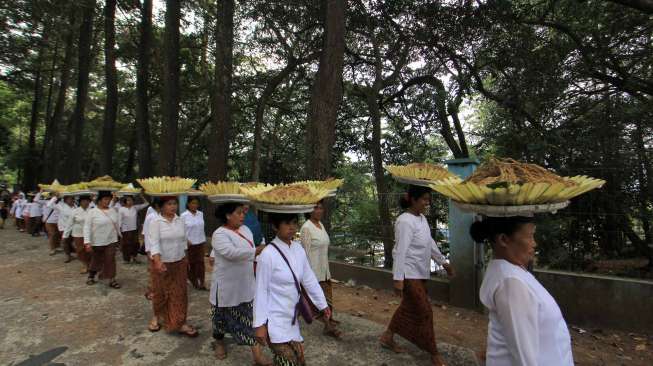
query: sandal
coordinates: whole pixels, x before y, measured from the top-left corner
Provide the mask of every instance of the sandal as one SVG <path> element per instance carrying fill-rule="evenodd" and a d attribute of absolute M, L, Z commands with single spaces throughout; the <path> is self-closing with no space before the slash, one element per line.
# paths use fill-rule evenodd
<path fill-rule="evenodd" d="M 186 330 L 180 330 L 179 329 L 178 334 L 189 337 L 190 338 L 194 338 L 198 336 L 199 336 L 199 332 L 195 329 L 192 327 L 187 325 L 186 328 L 187 326 Z"/>
<path fill-rule="evenodd" d="M 109 287 L 116 289 L 120 289 L 121 287 L 119 283 L 114 280 L 109 283 Z"/>
<path fill-rule="evenodd" d="M 339 330 L 334 327 L 334 328 L 329 329 L 325 329 L 323 333 L 325 335 L 334 338 L 338 340 L 341 339 L 342 335 L 342 331 Z"/>
<path fill-rule="evenodd" d="M 88 285 L 93 285 L 97 282 L 94 279 L 90 278 L 86 281 L 87 286 Z"/>
<path fill-rule="evenodd" d="M 154 323 L 150 323 L 148 326 L 148 330 L 151 332 L 157 332 L 161 330 L 161 325 L 157 323 L 154 326 Z"/>
<path fill-rule="evenodd" d="M 215 350 L 214 352 L 216 359 L 221 360 L 223 360 L 227 358 L 227 353 L 224 344 L 218 343 L 216 342 L 215 346 Z"/>

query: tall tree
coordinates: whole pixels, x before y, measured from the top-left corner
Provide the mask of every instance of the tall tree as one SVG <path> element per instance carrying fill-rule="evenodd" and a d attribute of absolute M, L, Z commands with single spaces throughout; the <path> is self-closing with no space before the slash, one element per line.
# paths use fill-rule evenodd
<path fill-rule="evenodd" d="M 158 167 L 160 174 L 171 175 L 176 175 L 176 162 L 180 92 L 179 88 L 180 84 L 180 31 L 181 7 L 180 0 L 166 0 L 165 24 L 164 41 L 164 55 L 163 96 L 162 117 L 163 121 L 160 142 L 159 162 Z"/>
<path fill-rule="evenodd" d="M 138 50 L 137 81 L 136 82 L 136 128 L 138 144 L 138 168 L 140 177 L 147 177 L 153 175 L 152 156 L 151 149 L 149 117 L 149 96 L 148 92 L 149 86 L 151 50 L 152 38 L 152 0 L 144 0 L 141 9 L 141 20 L 139 25 L 140 33 L 140 40 Z"/>
<path fill-rule="evenodd" d="M 331 174 L 332 152 L 335 141 L 335 128 L 338 109 L 342 99 L 342 77 L 345 46 L 345 16 L 346 6 L 344 0 L 329 0 L 321 2 L 324 7 L 324 34 L 322 51 L 317 72 L 312 90 L 308 122 L 306 130 L 306 144 L 307 174 L 310 179 L 322 179 L 327 177 Z"/>
<path fill-rule="evenodd" d="M 47 145 L 45 157 L 44 172 L 45 177 L 49 180 L 57 177 L 60 172 L 61 164 L 59 160 L 62 150 L 62 141 L 60 129 L 62 122 L 70 79 L 75 50 L 74 39 L 75 32 L 77 28 L 75 9 L 71 9 L 68 21 L 69 27 L 66 33 L 64 41 L 65 44 L 64 57 L 60 70 L 58 92 L 53 113 L 51 118 L 49 132 L 50 130 L 50 138 L 46 140 Z"/>
<path fill-rule="evenodd" d="M 115 39 L 115 13 L 117 0 L 106 0 L 104 10 L 104 28 L 105 40 L 104 44 L 105 66 L 106 96 L 104 112 L 104 120 L 102 132 L 100 167 L 100 174 L 111 174 L 113 163 L 114 139 L 118 105 L 118 92 L 116 62 Z"/>
<path fill-rule="evenodd" d="M 73 128 L 72 138 L 70 142 L 67 157 L 68 170 L 65 181 L 74 182 L 81 180 L 81 162 L 85 116 L 89 85 L 89 76 L 92 58 L 91 49 L 91 44 L 93 33 L 93 23 L 96 3 L 95 0 L 85 0 L 82 4 L 82 22 L 80 27 L 78 47 L 78 71 L 76 101 L 75 108 L 71 120 Z"/>
<path fill-rule="evenodd" d="M 215 27 L 216 54 L 215 59 L 215 83 L 212 113 L 213 117 L 212 124 L 212 140 L 209 146 L 208 175 L 209 179 L 216 181 L 225 179 L 227 174 L 230 137 L 232 125 L 231 104 L 233 61 L 234 13 L 234 0 L 217 1 L 217 23 Z"/>
<path fill-rule="evenodd" d="M 38 162 L 37 161 L 36 133 L 41 112 L 42 86 L 42 70 L 47 47 L 49 31 L 48 22 L 46 21 L 43 27 L 42 34 L 39 43 L 37 55 L 34 68 L 33 95 L 29 131 L 27 155 L 25 161 L 25 171 L 23 183 L 23 189 L 30 190 L 36 188 Z"/>

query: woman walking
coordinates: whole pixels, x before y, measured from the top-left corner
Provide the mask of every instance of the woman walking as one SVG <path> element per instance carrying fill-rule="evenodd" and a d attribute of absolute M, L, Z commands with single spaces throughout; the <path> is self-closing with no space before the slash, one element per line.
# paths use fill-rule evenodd
<path fill-rule="evenodd" d="M 330 238 L 324 226 L 321 221 L 324 213 L 323 201 L 319 201 L 315 206 L 314 210 L 310 214 L 305 214 L 306 220 L 300 231 L 300 237 L 301 243 L 305 250 L 312 269 L 324 293 L 328 305 L 331 310 L 332 318 L 328 320 L 319 319 L 325 323 L 324 330 L 324 334 L 336 338 L 341 338 L 341 331 L 337 329 L 337 323 L 333 318 L 333 292 L 329 267 L 329 262 L 328 251 L 330 243 Z"/>
<path fill-rule="evenodd" d="M 124 264 L 135 263 L 139 263 L 137 259 L 139 246 L 137 226 L 138 212 L 150 205 L 146 202 L 141 204 L 135 205 L 133 196 L 125 196 L 122 200 L 122 204 L 117 209 L 120 216 L 121 224 L 121 248 Z"/>
<path fill-rule="evenodd" d="M 200 334 L 195 328 L 187 324 L 188 297 L 187 292 L 187 271 L 188 262 L 186 257 L 187 241 L 184 224 L 180 217 L 176 214 L 178 206 L 177 197 L 162 197 L 161 202 L 161 214 L 154 217 L 149 224 L 148 230 L 149 250 L 153 263 L 153 288 L 152 303 L 154 315 L 148 327 L 150 331 L 157 331 L 161 328 L 160 321 L 168 332 L 174 332 L 194 338 Z"/>
<path fill-rule="evenodd" d="M 293 240 L 297 230 L 297 214 L 270 214 L 269 218 L 277 237 L 266 248 L 257 259 L 256 284 L 256 290 L 254 300 L 254 319 L 255 337 L 258 342 L 264 345 L 269 345 L 274 355 L 274 365 L 279 366 L 305 366 L 304 351 L 304 340 L 301 336 L 298 315 L 296 309 L 300 296 L 298 287 L 301 284 L 312 301 L 327 321 L 331 318 L 331 313 L 322 290 L 311 268 L 304 250 L 301 245 Z"/>
<path fill-rule="evenodd" d="M 536 227 L 532 218 L 526 217 L 486 217 L 483 221 L 475 222 L 470 229 L 471 236 L 478 243 L 490 242 L 492 248 L 493 258 L 488 264 L 480 290 L 480 300 L 489 309 L 489 323 L 487 341 L 486 366 L 535 365 L 550 365 L 573 366 L 574 364 L 568 327 L 556 302 L 550 294 L 526 268 L 534 256 L 537 245 L 534 238 Z"/>
<path fill-rule="evenodd" d="M 431 361 L 433 366 L 442 366 L 444 362 L 438 352 L 433 326 L 433 314 L 426 287 L 424 282 L 431 276 L 431 258 L 445 268 L 450 277 L 454 275 L 453 268 L 448 264 L 431 235 L 429 223 L 424 215 L 431 199 L 431 189 L 418 186 L 411 186 L 399 203 L 405 212 L 398 217 L 395 224 L 395 246 L 393 250 L 393 275 L 395 292 L 402 298 L 401 304 L 395 312 L 387 329 L 380 338 L 380 345 L 397 353 L 406 352 L 393 340 L 394 334 L 398 334 L 431 355 Z"/>
<path fill-rule="evenodd" d="M 86 218 L 90 209 L 89 207 L 92 197 L 84 195 L 79 197 L 79 206 L 72 211 L 71 217 L 66 224 L 63 235 L 64 240 L 68 238 L 72 238 L 73 243 L 78 260 L 82 263 L 82 268 L 80 271 L 81 274 L 85 274 L 89 272 L 89 267 L 91 260 L 91 252 L 87 251 L 84 245 L 84 226 Z"/>
<path fill-rule="evenodd" d="M 56 213 L 57 217 L 57 235 L 62 238 L 63 249 L 66 256 L 65 263 L 69 263 L 72 259 L 71 253 L 75 251 L 71 237 L 66 237 L 63 235 L 67 227 L 71 226 L 72 215 L 75 208 L 74 203 L 74 196 L 65 196 L 61 199 L 55 196 L 51 200 L 47 202 L 46 207 L 54 212 L 47 213 L 50 215 Z"/>
<path fill-rule="evenodd" d="M 119 237 L 120 217 L 117 212 L 109 207 L 112 197 L 111 192 L 105 191 L 99 191 L 97 201 L 97 207 L 90 210 L 85 220 L 83 232 L 85 249 L 88 251 L 92 251 L 92 255 L 87 285 L 92 285 L 96 283 L 95 276 L 99 273 L 99 280 L 108 280 L 108 286 L 118 290 L 121 286 L 116 280 L 116 268 L 115 253 Z"/>
<path fill-rule="evenodd" d="M 195 289 L 203 290 L 207 290 L 205 283 L 205 273 L 204 256 L 206 237 L 204 230 L 204 219 L 203 212 L 199 210 L 200 202 L 198 197 L 188 197 L 187 209 L 181 216 L 182 221 L 184 222 L 186 233 L 188 240 L 188 262 L 189 260 L 188 277 L 190 282 Z"/>
<path fill-rule="evenodd" d="M 211 242 L 215 259 L 211 284 L 210 301 L 213 306 L 213 336 L 216 341 L 215 350 L 216 359 L 225 359 L 227 355 L 224 339 L 225 334 L 229 333 L 238 345 L 246 345 L 251 347 L 255 365 L 271 365 L 270 361 L 264 358 L 261 345 L 255 341 L 252 325 L 253 315 L 253 302 L 255 291 L 254 263 L 256 255 L 260 254 L 265 246 L 255 247 L 253 235 L 247 226 L 243 225 L 245 215 L 242 203 L 225 203 L 217 208 L 216 216 L 223 224 L 213 234 Z"/>

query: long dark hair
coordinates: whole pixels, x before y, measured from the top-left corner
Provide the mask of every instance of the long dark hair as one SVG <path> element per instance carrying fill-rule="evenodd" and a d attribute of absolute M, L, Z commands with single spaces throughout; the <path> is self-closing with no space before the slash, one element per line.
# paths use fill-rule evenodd
<path fill-rule="evenodd" d="M 418 199 L 427 193 L 431 194 L 431 189 L 427 187 L 412 185 L 410 185 L 406 193 L 400 197 L 399 202 L 400 207 L 405 210 L 411 207 L 414 201 Z"/>
<path fill-rule="evenodd" d="M 484 217 L 482 221 L 478 221 L 473 223 L 470 228 L 470 234 L 473 240 L 478 243 L 482 243 L 487 242 L 494 243 L 495 239 L 498 235 L 504 234 L 510 236 L 517 232 L 523 225 L 535 222 L 533 217 L 516 216 L 514 217 Z"/>

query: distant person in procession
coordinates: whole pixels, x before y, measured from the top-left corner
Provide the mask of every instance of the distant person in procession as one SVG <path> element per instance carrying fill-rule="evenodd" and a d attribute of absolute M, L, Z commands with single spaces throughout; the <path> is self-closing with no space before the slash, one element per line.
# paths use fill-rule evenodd
<path fill-rule="evenodd" d="M 121 204 L 115 207 L 120 215 L 121 225 L 121 249 L 123 260 L 125 264 L 134 263 L 140 263 L 137 258 L 140 245 L 138 238 L 138 212 L 150 205 L 143 199 L 144 203 L 138 204 L 134 204 L 134 196 L 126 195 L 121 200 Z"/>
<path fill-rule="evenodd" d="M 333 290 L 329 265 L 329 258 L 328 253 L 330 242 L 330 238 L 322 221 L 325 210 L 323 201 L 319 201 L 315 206 L 312 212 L 305 214 L 306 221 L 302 226 L 300 232 L 300 240 L 302 245 L 305 250 L 312 269 L 316 276 L 323 291 L 332 314 L 332 318 L 327 320 L 320 318 L 319 320 L 324 322 L 324 334 L 336 338 L 340 338 L 342 333 L 337 327 L 337 323 L 333 318 Z"/>
<path fill-rule="evenodd" d="M 85 219 L 83 232 L 85 249 L 92 253 L 89 273 L 87 281 L 88 286 L 96 283 L 95 277 L 99 272 L 99 279 L 108 281 L 108 286 L 117 290 L 121 287 L 116 278 L 116 263 L 115 256 L 116 250 L 120 236 L 119 228 L 121 224 L 120 219 L 120 215 L 113 209 L 109 207 L 112 200 L 112 193 L 107 191 L 99 191 L 97 198 L 97 206 L 89 211 Z"/>
<path fill-rule="evenodd" d="M 200 290 L 208 290 L 205 283 L 205 267 L 204 263 L 206 236 L 204 229 L 204 217 L 203 212 L 199 210 L 200 204 L 199 198 L 191 196 L 187 199 L 186 210 L 182 213 L 181 218 L 185 225 L 186 235 L 188 239 L 188 278 L 194 288 Z"/>
<path fill-rule="evenodd" d="M 71 225 L 70 223 L 72 219 L 73 211 L 75 209 L 74 198 L 73 196 L 65 196 L 61 199 L 56 195 L 47 202 L 46 206 L 47 208 L 55 211 L 57 218 L 57 235 L 62 238 L 63 249 L 66 256 L 65 263 L 69 263 L 72 259 L 72 253 L 76 251 L 73 246 L 73 241 L 72 237 L 63 238 L 65 237 L 63 235 L 67 227 Z"/>

